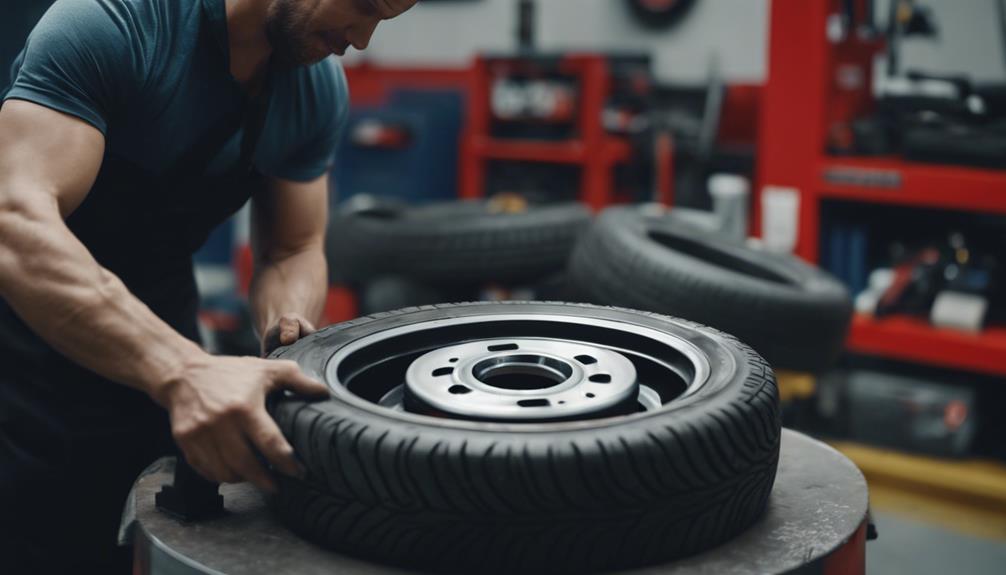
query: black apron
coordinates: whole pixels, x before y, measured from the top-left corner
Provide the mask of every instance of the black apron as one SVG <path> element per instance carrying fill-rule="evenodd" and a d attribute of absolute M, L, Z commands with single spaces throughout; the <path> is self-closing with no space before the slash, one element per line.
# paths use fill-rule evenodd
<path fill-rule="evenodd" d="M 32 332 L 4 301 L 0 300 L 0 556 L 31 561 L 23 569 L 40 572 L 118 568 L 122 560 L 114 546 L 119 514 L 133 480 L 147 464 L 172 449 L 167 414 L 143 393 L 106 380 L 62 356 Z M 254 153 L 266 119 L 272 87 L 272 69 L 259 94 L 245 98 L 240 109 L 229 111 L 164 173 L 153 173 L 107 153 L 95 183 L 85 200 L 65 222 L 101 265 L 113 273 L 158 316 L 188 339 L 198 341 L 196 318 L 198 299 L 191 258 L 215 227 L 238 210 L 265 182 L 253 168 Z M 230 74 L 223 0 L 203 0 L 204 16 L 200 39 L 220 44 L 220 74 Z M 211 177 L 204 175 L 208 165 L 243 126 L 240 161 L 225 174 Z"/>

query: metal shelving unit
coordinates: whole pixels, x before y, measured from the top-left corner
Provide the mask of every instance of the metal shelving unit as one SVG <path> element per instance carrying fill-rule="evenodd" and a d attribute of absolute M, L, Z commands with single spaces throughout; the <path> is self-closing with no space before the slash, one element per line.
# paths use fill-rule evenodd
<path fill-rule="evenodd" d="M 875 39 L 861 38 L 853 31 L 842 40 L 829 39 L 826 31 L 844 7 L 840 0 L 772 0 L 768 79 L 763 96 L 759 150 L 758 179 L 762 186 L 780 186 L 798 190 L 800 201 L 796 253 L 807 261 L 818 262 L 821 245 L 821 205 L 825 199 L 990 213 L 1006 214 L 1006 171 L 909 162 L 897 157 L 853 157 L 826 154 L 827 134 L 837 125 L 868 113 L 873 105 L 873 59 L 885 45 Z M 857 353 L 1006 376 L 1006 328 L 992 327 L 975 336 L 937 328 L 923 321 L 902 317 L 879 319 L 856 317 L 849 336 L 848 348 Z M 756 221 L 760 219 L 760 202 L 755 202 Z"/>

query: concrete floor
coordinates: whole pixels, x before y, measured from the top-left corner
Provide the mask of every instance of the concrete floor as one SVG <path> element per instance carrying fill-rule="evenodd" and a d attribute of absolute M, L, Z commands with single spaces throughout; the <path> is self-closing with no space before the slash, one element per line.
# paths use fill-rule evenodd
<path fill-rule="evenodd" d="M 879 539 L 867 543 L 867 574 L 872 575 L 901 574 L 926 575 L 1003 575 L 1006 571 L 1006 540 L 981 538 L 959 533 L 931 523 L 926 523 L 900 515 L 874 509 L 874 518 L 877 525 Z"/>

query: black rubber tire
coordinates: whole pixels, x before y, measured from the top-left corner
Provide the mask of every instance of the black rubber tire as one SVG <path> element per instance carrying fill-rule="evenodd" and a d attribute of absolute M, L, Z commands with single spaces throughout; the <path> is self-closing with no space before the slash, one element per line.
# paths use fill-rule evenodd
<path fill-rule="evenodd" d="M 694 0 L 666 0 L 665 6 L 654 6 L 646 0 L 626 0 L 632 12 L 640 24 L 647 28 L 654 29 L 662 29 L 671 27 L 681 21 L 694 4 Z"/>
<path fill-rule="evenodd" d="M 504 285 L 513 285 L 536 280 L 564 269 L 577 238 L 589 225 L 592 216 L 587 208 L 578 203 L 532 206 L 520 213 L 494 213 L 486 201 L 460 201 L 401 209 L 376 215 L 369 212 L 337 213 L 330 223 L 329 262 L 340 276 L 354 282 L 361 282 L 382 275 L 400 275 L 434 286 L 475 285 L 492 282 Z"/>
<path fill-rule="evenodd" d="M 394 311 L 328 327 L 273 355 L 295 361 L 313 377 L 323 378 L 328 359 L 338 350 L 364 336 L 399 326 L 457 317 L 538 314 L 597 318 L 642 326 L 683 337 L 703 351 L 715 367 L 705 386 L 657 411 L 588 421 L 529 424 L 505 424 L 450 420 L 400 412 L 374 405 L 335 383 L 330 400 L 312 403 L 287 397 L 270 406 L 273 415 L 309 472 L 304 480 L 282 478 L 274 504 L 280 518 L 297 533 L 324 546 L 361 557 L 418 569 L 451 572 L 538 573 L 587 572 L 658 563 L 699 552 L 728 540 L 755 523 L 765 510 L 778 463 L 780 428 L 777 389 L 773 373 L 763 359 L 733 337 L 690 322 L 644 312 L 566 303 L 501 302 L 431 306 Z"/>
<path fill-rule="evenodd" d="M 568 271 L 581 299 L 595 304 L 624 306 L 687 318 L 729 332 L 757 350 L 774 368 L 818 372 L 831 366 L 841 351 L 851 319 L 852 305 L 847 289 L 829 274 L 792 256 L 756 250 L 706 234 L 668 218 L 651 216 L 631 207 L 617 207 L 604 211 L 576 248 Z"/>
<path fill-rule="evenodd" d="M 332 224 L 346 219 L 368 217 L 374 219 L 389 219 L 396 218 L 400 212 L 408 207 L 407 203 L 396 198 L 383 197 L 366 194 L 360 194 L 351 197 L 342 202 L 334 211 L 326 230 L 326 252 L 329 281 L 329 285 L 344 285 L 353 286 L 359 283 L 351 270 L 344 269 L 344 264 L 340 259 L 342 253 L 339 245 L 342 240 L 341 226 Z"/>

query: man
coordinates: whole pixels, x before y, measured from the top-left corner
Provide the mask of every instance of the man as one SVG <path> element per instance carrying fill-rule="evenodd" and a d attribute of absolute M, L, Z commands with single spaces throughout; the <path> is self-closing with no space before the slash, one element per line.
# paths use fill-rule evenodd
<path fill-rule="evenodd" d="M 252 197 L 256 274 L 250 297 L 264 351 L 310 333 L 323 305 L 326 273 L 322 248 L 326 214 L 327 170 L 348 103 L 345 76 L 330 55 L 366 47 L 378 23 L 407 11 L 417 0 L 58 0 L 39 22 L 14 67 L 13 83 L 0 110 L 0 418 L 0 542 L 5 572 L 66 572 L 109 573 L 128 568 L 128 558 L 114 548 L 119 514 L 131 483 L 144 466 L 169 449 L 172 437 L 186 458 L 203 476 L 219 482 L 250 481 L 265 490 L 274 489 L 274 479 L 256 455 L 260 454 L 276 472 L 295 475 L 301 471 L 291 449 L 263 407 L 267 393 L 281 389 L 323 397 L 326 387 L 302 374 L 294 363 L 208 355 L 196 343 L 196 295 L 190 257 L 212 228 Z"/>

